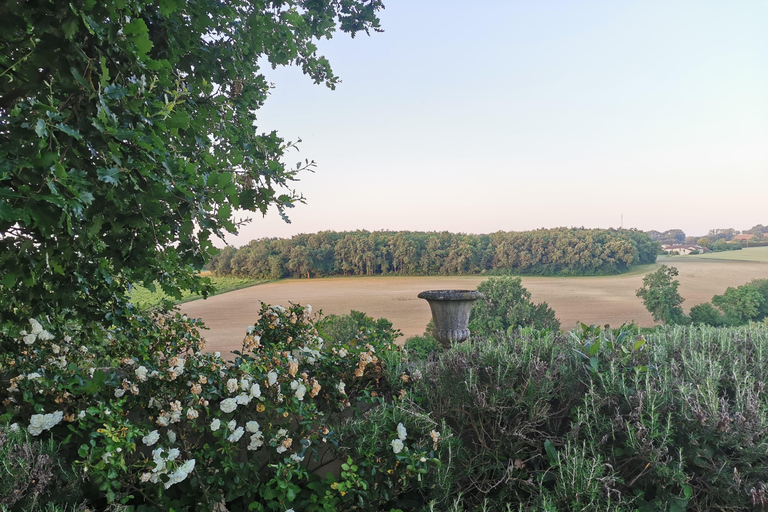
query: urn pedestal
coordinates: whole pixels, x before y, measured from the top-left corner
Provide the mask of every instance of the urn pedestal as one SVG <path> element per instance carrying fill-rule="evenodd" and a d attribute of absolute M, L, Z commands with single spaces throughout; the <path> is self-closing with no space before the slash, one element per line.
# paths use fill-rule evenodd
<path fill-rule="evenodd" d="M 432 290 L 421 292 L 418 297 L 427 300 L 430 306 L 435 327 L 434 336 L 446 350 L 451 347 L 451 343 L 463 342 L 468 338 L 470 333 L 468 326 L 471 307 L 474 301 L 483 297 L 482 293 L 470 290 Z"/>

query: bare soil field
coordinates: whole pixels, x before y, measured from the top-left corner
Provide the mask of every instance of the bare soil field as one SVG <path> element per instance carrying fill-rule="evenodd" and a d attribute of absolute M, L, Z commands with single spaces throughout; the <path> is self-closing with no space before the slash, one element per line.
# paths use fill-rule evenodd
<path fill-rule="evenodd" d="M 346 277 L 315 279 L 292 279 L 263 284 L 180 305 L 181 310 L 190 316 L 203 319 L 210 329 L 204 334 L 208 340 L 206 350 L 226 353 L 240 348 L 246 328 L 255 322 L 261 302 L 287 306 L 289 302 L 312 305 L 315 310 L 320 309 L 326 314 L 344 314 L 352 310 L 362 311 L 376 318 L 388 318 L 405 335 L 399 340 L 422 333 L 431 316 L 427 302 L 416 297 L 421 291 L 436 289 L 474 289 L 487 277 L 475 276 L 447 277 L 378 277 Z M 619 325 L 633 320 L 643 327 L 655 324 L 634 291 L 642 285 L 642 276 L 658 267 L 650 264 L 629 274 L 616 276 L 586 277 L 522 277 L 523 284 L 531 293 L 534 302 L 546 301 L 555 311 L 563 329 L 573 329 L 578 323 Z M 680 293 L 686 299 L 683 305 L 686 311 L 696 304 L 709 301 L 714 295 L 723 293 L 729 286 L 738 286 L 756 278 L 768 278 L 768 263 L 680 257 L 659 257 L 658 263 L 675 266 L 679 269 Z"/>

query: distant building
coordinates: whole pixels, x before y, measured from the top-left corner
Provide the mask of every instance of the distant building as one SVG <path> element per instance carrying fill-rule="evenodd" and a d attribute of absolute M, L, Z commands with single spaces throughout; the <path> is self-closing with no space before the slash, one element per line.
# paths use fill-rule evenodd
<path fill-rule="evenodd" d="M 697 244 L 662 244 L 662 250 L 668 254 L 672 254 L 687 255 L 693 253 L 700 253 L 711 252 L 710 250 Z"/>
<path fill-rule="evenodd" d="M 748 242 L 753 240 L 755 236 L 754 234 L 738 234 L 733 237 L 729 242 Z"/>

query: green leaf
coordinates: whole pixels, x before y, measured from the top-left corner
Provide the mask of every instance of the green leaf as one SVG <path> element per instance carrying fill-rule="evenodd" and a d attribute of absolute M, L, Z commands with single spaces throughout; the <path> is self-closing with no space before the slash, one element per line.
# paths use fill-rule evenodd
<path fill-rule="evenodd" d="M 166 121 L 167 127 L 172 128 L 178 129 L 180 128 L 185 129 L 189 127 L 190 121 L 190 117 L 188 113 L 183 111 L 174 111 L 168 118 Z"/>
<path fill-rule="evenodd" d="M 44 120 L 39 118 L 35 126 L 35 131 L 37 135 L 41 138 L 43 138 L 47 136 L 48 135 L 48 131 Z"/>
<path fill-rule="evenodd" d="M 79 25 L 77 18 L 68 18 L 62 25 L 62 30 L 66 38 L 73 41 L 73 37 L 76 33 Z"/>
<path fill-rule="evenodd" d="M 148 36 L 149 32 L 146 24 L 144 20 L 140 18 L 135 18 L 135 19 L 123 26 L 123 32 L 134 44 L 140 55 L 141 54 L 145 54 L 149 52 L 153 46 L 153 45 Z"/>
<path fill-rule="evenodd" d="M 100 82 L 102 87 L 106 87 L 110 80 L 110 75 L 109 70 L 106 64 L 107 60 L 105 56 L 101 55 L 100 58 L 101 77 Z"/>
<path fill-rule="evenodd" d="M 598 367 L 599 367 L 597 358 L 595 357 L 591 357 L 590 360 L 590 365 L 594 371 L 594 372 L 598 372 Z"/>
<path fill-rule="evenodd" d="M 8 273 L 3 277 L 2 282 L 1 280 L 2 284 L 5 288 L 12 288 L 15 284 L 18 276 L 17 275 L 12 273 Z M 2 208 L 0 208 L 1 212 Z"/>
<path fill-rule="evenodd" d="M 82 136 L 79 131 L 61 123 L 56 125 L 56 128 L 70 136 L 78 140 L 82 140 Z"/>
<path fill-rule="evenodd" d="M 548 438 L 544 443 L 544 447 L 549 459 L 551 466 L 558 466 L 558 456 L 557 451 L 554 445 Z"/>
<path fill-rule="evenodd" d="M 97 172 L 98 178 L 99 180 L 112 185 L 116 185 L 119 184 L 120 178 L 120 170 L 117 168 L 108 168 L 106 169 L 98 169 Z"/>

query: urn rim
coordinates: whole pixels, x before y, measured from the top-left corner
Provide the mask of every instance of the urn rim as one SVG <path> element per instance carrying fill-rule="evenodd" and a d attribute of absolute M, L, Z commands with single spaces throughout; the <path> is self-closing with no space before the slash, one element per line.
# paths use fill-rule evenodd
<path fill-rule="evenodd" d="M 418 294 L 418 298 L 425 299 L 429 301 L 473 301 L 484 297 L 482 293 L 474 290 L 427 290 L 429 291 L 424 291 Z"/>

